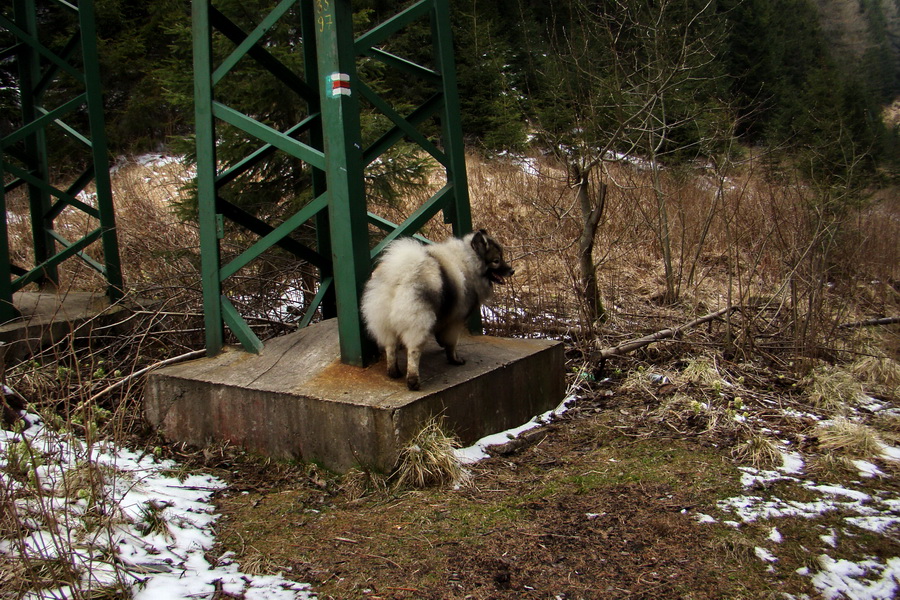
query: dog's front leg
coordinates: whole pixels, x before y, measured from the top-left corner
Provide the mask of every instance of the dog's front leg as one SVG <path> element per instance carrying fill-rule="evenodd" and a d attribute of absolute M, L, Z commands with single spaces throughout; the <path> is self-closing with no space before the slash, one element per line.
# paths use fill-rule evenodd
<path fill-rule="evenodd" d="M 452 325 L 436 333 L 436 338 L 440 346 L 444 348 L 447 360 L 450 364 L 457 365 L 461 365 L 465 364 L 465 360 L 460 358 L 456 350 L 457 345 L 461 332 L 462 326 Z"/>

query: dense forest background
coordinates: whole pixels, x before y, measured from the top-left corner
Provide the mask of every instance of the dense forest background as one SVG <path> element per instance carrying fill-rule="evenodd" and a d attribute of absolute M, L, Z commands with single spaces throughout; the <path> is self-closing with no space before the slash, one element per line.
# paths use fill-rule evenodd
<path fill-rule="evenodd" d="M 885 108 L 900 94 L 900 2 L 892 0 L 620 0 L 599 3 L 586 0 L 451 0 L 464 130 L 470 145 L 485 151 L 573 148 L 580 144 L 620 152 L 663 155 L 671 162 L 713 157 L 724 148 L 761 146 L 775 150 L 776 161 L 788 157 L 812 179 L 846 185 L 851 177 L 863 185 L 871 177 L 891 171 L 890 158 L 898 156 L 896 122 L 884 121 Z M 96 0 L 110 144 L 115 153 L 139 152 L 163 147 L 192 132 L 190 3 L 183 0 Z M 243 77 L 231 83 L 229 93 L 244 110 L 275 126 L 294 124 L 301 104 L 280 94 L 273 84 L 247 66 Z M 288 19 L 269 34 L 268 45 L 285 63 L 302 70 L 296 30 Z M 365 30 L 410 4 L 385 0 L 358 0 L 353 3 L 358 29 Z M 395 91 L 396 102 L 413 104 L 417 92 L 399 77 L 361 62 L 360 71 L 383 92 Z M 272 2 L 223 0 L 216 5 L 238 23 L 255 26 Z M 409 27 L 390 41 L 390 49 L 404 56 L 419 57 L 429 34 L 426 23 Z M 0 62 L 2 125 L 9 126 L 17 104 L 12 61 Z M 41 13 L 43 33 L 52 36 L 69 16 L 48 10 Z M 282 181 L 286 193 L 304 182 Z"/>

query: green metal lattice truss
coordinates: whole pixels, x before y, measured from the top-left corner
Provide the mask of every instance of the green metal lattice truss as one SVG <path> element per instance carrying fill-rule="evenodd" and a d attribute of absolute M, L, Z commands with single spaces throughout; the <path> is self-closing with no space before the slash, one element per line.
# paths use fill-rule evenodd
<path fill-rule="evenodd" d="M 213 356 L 223 348 L 225 324 L 247 350 L 259 352 L 263 345 L 222 291 L 222 283 L 275 244 L 319 268 L 319 290 L 300 323 L 306 326 L 320 307 L 325 317 L 338 316 L 342 361 L 362 366 L 375 353 L 363 330 L 358 303 L 374 259 L 392 239 L 414 234 L 441 210 L 457 236 L 472 230 L 447 0 L 421 0 L 354 40 L 350 0 L 281 0 L 253 31 L 245 32 L 206 0 L 193 0 L 194 67 L 201 254 L 207 353 Z M 404 137 L 418 145 L 446 169 L 446 185 L 398 225 L 367 211 L 363 174 L 366 167 Z M 278 150 L 307 163 L 312 169 L 313 200 L 274 228 L 223 199 L 219 189 Z M 256 61 L 307 103 L 308 115 L 288 130 L 279 131 L 217 100 L 214 87 L 246 56 Z M 356 60 L 363 55 L 433 86 L 438 91 L 420 106 L 403 116 L 357 77 Z M 263 42 L 266 32 L 285 15 L 299 15 L 303 45 L 305 77 L 299 76 L 272 55 Z M 378 48 L 391 36 L 419 19 L 429 19 L 433 38 L 433 67 L 422 66 Z M 215 155 L 217 122 L 228 123 L 261 143 L 247 158 L 221 169 Z M 222 264 L 219 247 L 224 217 L 261 237 L 232 261 Z M 367 147 L 362 146 L 360 127 L 360 97 L 389 119 L 393 126 Z M 288 235 L 307 221 L 315 221 L 317 236 L 316 249 L 305 247 Z M 233 43 L 234 51 L 214 64 L 212 38 L 214 29 Z M 435 116 L 441 124 L 440 142 L 431 140 L 417 128 Z M 387 233 L 374 248 L 369 248 L 369 224 Z"/>
<path fill-rule="evenodd" d="M 18 317 L 12 295 L 30 283 L 54 286 L 58 284 L 58 264 L 76 256 L 105 276 L 108 285 L 107 293 L 112 302 L 122 297 L 123 286 L 109 176 L 109 166 L 105 133 L 93 0 L 82 0 L 76 4 L 60 0 L 50 2 L 50 8 L 70 13 L 72 28 L 69 40 L 56 50 L 41 41 L 35 0 L 14 0 L 11 13 L 0 9 L 0 27 L 13 35 L 16 43 L 0 51 L 0 60 L 13 59 L 17 62 L 21 117 L 14 131 L 1 133 L 0 142 L 0 209 L 4 215 L 0 222 L 0 323 Z M 7 215 L 7 195 L 20 186 L 27 188 L 35 263 L 31 268 L 11 264 Z M 64 190 L 51 184 L 48 139 L 52 135 L 63 136 L 88 152 L 87 169 Z M 54 226 L 55 220 L 68 208 L 83 212 L 96 220 L 98 225 L 78 240 L 67 239 Z M 103 264 L 95 260 L 84 251 L 97 240 L 102 244 Z M 65 122 L 70 116 L 82 121 L 86 114 L 88 131 L 86 135 Z M 94 202 L 78 197 L 92 181 L 95 187 Z M 71 91 L 67 97 L 54 86 L 64 77 L 76 85 L 63 88 Z"/>

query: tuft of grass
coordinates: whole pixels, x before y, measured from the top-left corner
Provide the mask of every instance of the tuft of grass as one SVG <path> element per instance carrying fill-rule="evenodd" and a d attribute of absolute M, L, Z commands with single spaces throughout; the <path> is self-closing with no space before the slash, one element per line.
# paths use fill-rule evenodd
<path fill-rule="evenodd" d="M 456 438 L 446 432 L 440 419 L 431 418 L 424 426 L 410 441 L 400 454 L 397 466 L 392 476 L 396 488 L 410 487 L 415 488 L 423 488 L 436 485 L 450 485 L 467 483 L 469 473 L 462 467 L 453 450 L 460 446 Z"/>
<path fill-rule="evenodd" d="M 877 430 L 879 435 L 883 440 L 888 441 L 896 445 L 900 440 L 900 415 L 892 413 L 879 413 L 870 419 L 869 423 L 873 428 Z"/>
<path fill-rule="evenodd" d="M 157 534 L 169 539 L 172 535 L 167 523 L 163 514 L 166 509 L 173 505 L 167 502 L 159 502 L 151 500 L 144 503 L 140 508 L 140 521 L 137 525 L 138 530 L 144 535 Z"/>
<path fill-rule="evenodd" d="M 854 459 L 849 456 L 833 453 L 829 453 L 815 458 L 811 464 L 813 472 L 817 473 L 821 477 L 828 477 L 832 478 L 852 476 L 860 471 L 854 463 Z"/>
<path fill-rule="evenodd" d="M 782 461 L 782 455 L 775 442 L 763 435 L 759 434 L 754 434 L 733 449 L 732 455 L 737 461 L 750 463 L 753 467 L 761 469 L 769 469 L 780 465 Z"/>
<path fill-rule="evenodd" d="M 826 366 L 815 368 L 805 380 L 808 400 L 816 407 L 834 414 L 843 414 L 849 405 L 855 404 L 863 393 L 863 389 L 861 385 L 851 373 L 844 369 Z"/>
<path fill-rule="evenodd" d="M 691 382 L 700 385 L 713 388 L 717 386 L 721 386 L 722 378 L 712 361 L 706 357 L 698 357 L 690 361 L 681 374 Z"/>
<path fill-rule="evenodd" d="M 750 563 L 757 559 L 755 553 L 757 542 L 741 532 L 728 530 L 722 533 L 721 537 L 714 542 L 715 549 L 725 555 L 731 561 L 743 564 Z"/>
<path fill-rule="evenodd" d="M 695 433 L 711 433 L 715 432 L 724 433 L 734 431 L 741 426 L 735 418 L 735 412 L 733 408 L 711 400 L 707 398 L 696 399 L 689 395 L 682 392 L 676 392 L 650 414 L 651 419 L 666 423 L 675 430 L 684 433 L 688 431 Z"/>
<path fill-rule="evenodd" d="M 832 451 L 847 457 L 864 458 L 878 455 L 883 447 L 883 443 L 875 430 L 867 425 L 851 421 L 845 418 L 838 418 L 824 428 L 818 435 L 820 448 Z"/>
<path fill-rule="evenodd" d="M 882 389 L 890 394 L 897 394 L 900 389 L 900 363 L 880 354 L 867 356 L 853 363 L 850 368 L 853 374 L 862 381 Z"/>
<path fill-rule="evenodd" d="M 371 495 L 384 493 L 387 489 L 387 485 L 384 477 L 368 469 L 364 469 L 354 468 L 343 475 L 338 489 L 352 501 L 360 500 Z"/>
<path fill-rule="evenodd" d="M 267 575 L 272 575 L 283 571 L 285 567 L 280 567 L 270 556 L 264 553 L 254 546 L 250 546 L 242 557 L 240 563 L 242 572 L 252 576 Z"/>

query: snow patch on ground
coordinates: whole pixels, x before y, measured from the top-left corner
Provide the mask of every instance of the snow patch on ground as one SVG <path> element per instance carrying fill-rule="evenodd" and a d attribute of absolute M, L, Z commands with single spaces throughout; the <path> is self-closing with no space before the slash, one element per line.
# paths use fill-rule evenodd
<path fill-rule="evenodd" d="M 501 445 L 510 441 L 527 431 L 544 425 L 555 417 L 564 413 L 569 405 L 576 397 L 568 395 L 556 408 L 535 417 L 523 425 L 506 431 L 493 434 L 483 437 L 471 446 L 454 450 L 456 457 L 463 464 L 472 464 L 489 457 L 487 447 Z"/>
<path fill-rule="evenodd" d="M 778 469 L 784 473 L 799 474 L 803 472 L 805 464 L 801 454 L 798 452 L 782 452 L 782 466 Z"/>
<path fill-rule="evenodd" d="M 838 533 L 853 537 L 861 529 L 883 535 L 896 535 L 900 530 L 900 499 L 888 496 L 885 492 L 870 493 L 844 486 L 818 483 L 801 477 L 802 469 L 797 460 L 786 460 L 778 471 L 741 467 L 741 480 L 746 490 L 770 490 L 775 483 L 811 492 L 816 498 L 807 501 L 785 500 L 774 494 L 747 494 L 721 500 L 717 505 L 722 512 L 737 519 L 722 521 L 737 527 L 752 523 L 765 522 L 784 517 L 797 517 L 811 519 L 830 513 L 842 515 L 846 528 L 839 531 L 832 527 L 827 534 L 819 536 L 823 543 L 835 550 L 839 548 Z M 865 557 L 857 562 L 844 559 L 837 560 L 823 553 L 818 560 L 819 570 L 803 569 L 797 572 L 810 577 L 813 584 L 823 597 L 829 599 L 877 600 L 897 597 L 900 584 L 900 557 L 884 558 Z M 872 477 L 881 472 L 878 468 L 865 461 L 856 461 L 855 465 L 863 477 Z M 762 547 L 755 547 L 755 555 L 770 565 L 778 560 L 776 554 Z M 781 544 L 783 537 L 774 526 L 767 539 Z M 697 521 L 705 522 L 697 514 Z"/>
<path fill-rule="evenodd" d="M 40 493 L 11 477 L 2 484 L 16 496 L 16 513 L 26 516 L 31 531 L 20 538 L 30 558 L 68 559 L 81 579 L 78 591 L 67 587 L 31 592 L 26 599 L 88 597 L 91 590 L 119 585 L 130 589 L 136 600 L 211 598 L 215 596 L 273 600 L 304 600 L 314 598 L 306 586 L 275 576 L 251 576 L 241 572 L 238 564 L 225 557 L 213 566 L 204 554 L 215 545 L 214 524 L 217 518 L 210 498 L 226 484 L 212 475 L 194 474 L 179 477 L 179 464 L 106 444 L 90 446 L 70 434 L 46 428 L 36 415 L 25 415 L 26 428 L 18 433 L 0 430 L 0 471 L 17 470 L 16 460 L 38 488 Z M 85 469 L 92 469 L 101 489 L 84 488 L 72 491 Z M 102 510 L 109 524 L 94 529 L 82 526 L 91 512 Z M 22 547 L 11 540 L 0 540 L 0 552 L 17 557 Z"/>
<path fill-rule="evenodd" d="M 812 576 L 813 585 L 822 593 L 823 597 L 829 600 L 848 598 L 856 600 L 889 600 L 897 597 L 900 578 L 900 558 L 889 558 L 884 564 L 874 557 L 855 562 L 841 559 L 837 561 L 824 553 L 818 559 L 821 570 Z"/>

